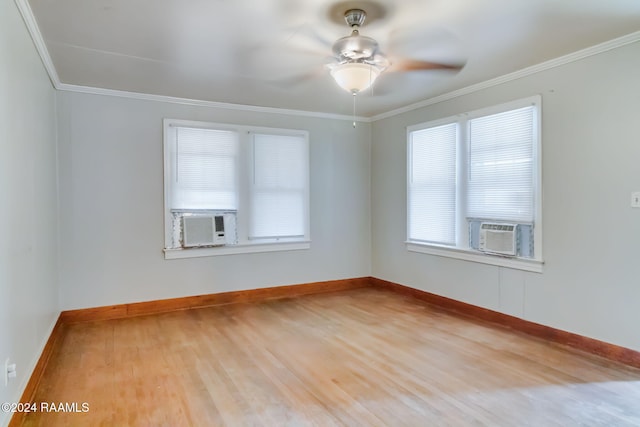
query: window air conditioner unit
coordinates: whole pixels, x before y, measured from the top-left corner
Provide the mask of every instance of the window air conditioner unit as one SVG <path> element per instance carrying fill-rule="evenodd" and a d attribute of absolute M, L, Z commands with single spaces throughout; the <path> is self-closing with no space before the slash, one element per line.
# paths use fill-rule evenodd
<path fill-rule="evenodd" d="M 479 250 L 488 253 L 509 256 L 515 256 L 517 249 L 516 233 L 517 229 L 517 224 L 492 223 L 484 222 L 480 225 L 479 242 Z"/>
<path fill-rule="evenodd" d="M 226 244 L 224 224 L 224 215 L 199 215 L 197 216 L 182 216 L 182 233 L 183 231 L 182 247 L 186 248 L 208 246 L 218 246 Z"/>

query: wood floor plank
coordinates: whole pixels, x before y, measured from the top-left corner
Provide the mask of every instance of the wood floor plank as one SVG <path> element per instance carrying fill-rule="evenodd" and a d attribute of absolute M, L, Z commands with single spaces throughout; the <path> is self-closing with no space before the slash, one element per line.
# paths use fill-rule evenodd
<path fill-rule="evenodd" d="M 26 415 L 23 426 L 430 426 L 640 426 L 640 370 L 499 327 L 453 315 L 421 301 L 383 289 L 365 288 L 278 300 L 211 307 L 115 320 L 103 320 L 65 325 L 35 395 L 36 402 L 89 404 L 89 412 L 40 412 Z"/>

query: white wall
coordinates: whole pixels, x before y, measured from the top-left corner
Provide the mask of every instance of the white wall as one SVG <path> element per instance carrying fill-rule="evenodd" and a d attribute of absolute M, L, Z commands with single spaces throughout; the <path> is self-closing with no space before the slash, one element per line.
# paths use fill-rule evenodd
<path fill-rule="evenodd" d="M 361 124 L 355 130 L 348 121 L 238 111 L 61 91 L 58 95 L 61 226 L 61 276 L 60 301 L 63 310 L 300 283 L 367 276 L 371 273 L 370 215 L 370 124 Z M 309 250 L 169 260 L 163 258 L 163 193 L 162 118 L 171 118 L 308 130 L 310 134 L 311 182 L 311 246 Z"/>
<path fill-rule="evenodd" d="M 0 373 L 0 402 L 17 402 L 58 316 L 57 219 L 55 96 L 54 91 L 15 4 L 11 1 L 1 1 L 0 6 L 0 152 L 0 223 L 2 227 L 0 242 Z M 6 357 L 17 364 L 18 376 L 5 387 L 3 371 Z M 0 426 L 8 423 L 10 413 L 0 412 Z"/>
<path fill-rule="evenodd" d="M 371 275 L 640 351 L 639 315 L 640 288 L 637 261 L 640 250 L 640 210 L 629 208 L 630 192 L 640 190 L 640 139 L 636 126 L 640 102 L 637 74 L 640 64 L 640 42 L 511 82 L 353 129 L 348 121 L 248 112 L 66 92 L 54 92 L 13 2 L 0 2 L 0 190 L 1 198 L 0 223 L 6 225 L 0 244 L 0 366 L 8 356 L 18 364 L 18 377 L 6 387 L 0 381 L 0 402 L 17 401 L 60 310 Z M 536 94 L 543 96 L 544 273 L 537 274 L 409 252 L 404 247 L 406 220 L 406 126 Z M 163 259 L 162 119 L 166 117 L 310 130 L 311 140 L 311 168 L 312 246 L 310 250 L 174 260 Z M 0 412 L 0 426 L 8 422 L 8 415 Z"/>
<path fill-rule="evenodd" d="M 572 63 L 444 102 L 375 122 L 372 127 L 372 270 L 374 276 L 579 334 L 634 349 L 640 350 L 640 312 L 638 304 L 640 300 L 640 209 L 630 208 L 631 191 L 640 191 L 640 88 L 638 74 L 640 67 L 640 43 L 634 43 Z M 542 94 L 544 273 L 538 274 L 410 252 L 405 249 L 406 225 L 406 126 L 533 95 Z"/>

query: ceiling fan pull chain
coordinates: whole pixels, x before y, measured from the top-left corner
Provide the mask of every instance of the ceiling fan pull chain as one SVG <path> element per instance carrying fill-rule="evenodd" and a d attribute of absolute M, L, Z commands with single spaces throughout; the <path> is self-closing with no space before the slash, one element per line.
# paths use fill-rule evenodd
<path fill-rule="evenodd" d="M 355 91 L 352 92 L 353 98 L 353 128 L 356 128 L 356 96 L 357 92 Z"/>

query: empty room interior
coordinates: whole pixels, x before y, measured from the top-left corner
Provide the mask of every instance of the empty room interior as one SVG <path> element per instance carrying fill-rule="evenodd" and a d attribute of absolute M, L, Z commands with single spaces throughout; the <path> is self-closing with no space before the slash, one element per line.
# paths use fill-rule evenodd
<path fill-rule="evenodd" d="M 158 2 L 2 0 L 0 8 L 0 223 L 5 227 L 0 244 L 0 426 L 394 425 L 583 426 L 640 425 L 640 3 L 632 0 L 588 1 L 463 0 L 247 2 L 162 0 Z"/>

